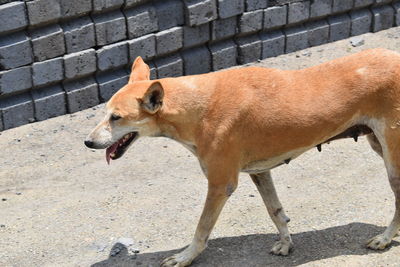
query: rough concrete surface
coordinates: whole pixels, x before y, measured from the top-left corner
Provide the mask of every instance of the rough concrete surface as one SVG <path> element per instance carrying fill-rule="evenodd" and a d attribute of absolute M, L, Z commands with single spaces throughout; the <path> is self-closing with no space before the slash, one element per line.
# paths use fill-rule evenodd
<path fill-rule="evenodd" d="M 163 258 L 172 254 L 190 242 L 198 220 L 206 194 L 206 182 L 195 158 L 179 144 L 164 138 L 145 138 L 138 141 L 124 157 L 107 166 L 103 151 L 93 151 L 84 147 L 83 142 L 85 136 L 104 114 L 103 104 L 95 108 L 1 132 L 0 141 L 0 266 L 157 266 Z M 369 147 L 364 137 L 356 143 L 352 140 L 337 141 L 323 146 L 321 154 L 315 148 L 286 165 L 273 170 L 276 186 L 287 215 L 291 218 L 290 227 L 295 245 L 293 253 L 286 257 L 273 256 L 268 253 L 277 235 L 260 197 L 248 176 L 243 174 L 238 189 L 227 203 L 214 230 L 208 247 L 200 257 L 193 262 L 194 266 L 398 266 L 400 261 L 400 238 L 396 238 L 391 247 L 381 252 L 367 250 L 364 245 L 365 241 L 381 232 L 393 216 L 394 198 L 389 186 L 382 161 Z M 393 28 L 387 31 L 364 35 L 365 45 L 353 48 L 349 39 L 262 61 L 256 65 L 294 69 L 309 66 L 371 47 L 384 47 L 400 51 L 400 28 Z"/>

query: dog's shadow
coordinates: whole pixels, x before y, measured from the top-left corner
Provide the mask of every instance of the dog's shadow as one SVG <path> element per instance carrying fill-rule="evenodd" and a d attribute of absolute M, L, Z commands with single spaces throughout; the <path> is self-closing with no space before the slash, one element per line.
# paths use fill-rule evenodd
<path fill-rule="evenodd" d="M 292 236 L 295 247 L 291 254 L 285 257 L 271 255 L 268 252 L 278 236 L 274 234 L 259 234 L 219 238 L 208 241 L 208 248 L 191 264 L 194 266 L 294 266 L 322 259 L 343 255 L 362 255 L 374 253 L 383 253 L 387 250 L 379 251 L 368 250 L 365 246 L 366 240 L 378 234 L 383 232 L 384 228 L 369 224 L 361 223 L 351 223 L 351 224 L 329 228 L 322 230 L 311 231 L 293 234 Z M 111 256 L 106 260 L 93 264 L 92 267 L 116 266 L 158 266 L 163 259 L 179 251 L 179 250 L 162 251 L 150 253 L 137 254 L 136 256 L 129 255 L 126 247 L 124 247 L 116 256 Z M 400 242 L 392 241 L 391 247 L 398 246 Z M 113 246 L 122 246 L 118 243 Z"/>

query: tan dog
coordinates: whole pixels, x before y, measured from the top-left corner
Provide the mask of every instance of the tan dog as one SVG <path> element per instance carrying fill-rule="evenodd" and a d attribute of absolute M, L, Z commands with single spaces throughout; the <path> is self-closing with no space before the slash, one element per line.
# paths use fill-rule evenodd
<path fill-rule="evenodd" d="M 192 243 L 181 252 L 164 260 L 161 266 L 187 266 L 205 249 L 208 237 L 225 203 L 237 186 L 239 172 L 248 172 L 264 200 L 268 212 L 280 233 L 280 239 L 272 248 L 272 254 L 287 255 L 293 245 L 287 226 L 288 221 L 276 193 L 270 174 L 271 169 L 283 163 L 287 163 L 309 149 L 338 138 L 352 137 L 356 140 L 359 135 L 366 135 L 373 149 L 383 157 L 391 186 L 396 196 L 396 210 L 393 220 L 384 233 L 371 239 L 366 246 L 372 249 L 383 249 L 388 246 L 400 227 L 400 54 L 382 49 L 374 49 L 331 61 L 317 66 L 301 70 L 291 71 L 253 67 L 240 68 L 200 75 L 161 79 L 154 81 L 149 80 L 149 67 L 138 57 L 133 65 L 129 83 L 116 93 L 107 104 L 107 116 L 89 135 L 85 143 L 89 148 L 106 149 L 107 161 L 121 157 L 128 147 L 140 136 L 165 136 L 173 139 L 187 147 L 197 157 L 208 180 L 208 193 L 205 205 Z"/>

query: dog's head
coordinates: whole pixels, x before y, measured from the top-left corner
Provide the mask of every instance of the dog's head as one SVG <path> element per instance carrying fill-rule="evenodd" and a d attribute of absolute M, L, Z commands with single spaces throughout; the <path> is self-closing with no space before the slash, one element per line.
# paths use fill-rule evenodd
<path fill-rule="evenodd" d="M 157 81 L 150 81 L 150 69 L 139 56 L 134 62 L 128 84 L 119 90 L 109 101 L 106 106 L 107 113 L 105 117 L 93 130 L 87 137 L 84 143 L 87 147 L 97 149 L 106 149 L 106 159 L 109 164 L 111 158 L 114 160 L 121 157 L 132 143 L 141 136 L 149 136 L 158 134 L 159 130 L 157 123 L 157 114 L 162 106 L 164 94 L 163 86 Z"/>

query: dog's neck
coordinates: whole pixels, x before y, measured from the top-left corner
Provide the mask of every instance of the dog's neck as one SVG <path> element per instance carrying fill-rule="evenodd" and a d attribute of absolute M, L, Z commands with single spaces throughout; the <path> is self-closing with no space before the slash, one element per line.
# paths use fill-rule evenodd
<path fill-rule="evenodd" d="M 210 91 L 210 86 L 202 86 L 204 82 L 211 83 L 215 82 L 200 76 L 192 76 L 191 78 L 185 77 L 185 79 L 179 78 L 170 78 L 161 80 L 164 88 L 165 94 L 163 105 L 158 114 L 158 125 L 162 136 L 166 136 L 174 139 L 180 142 L 192 144 L 196 144 L 196 135 L 203 122 L 204 113 L 207 112 L 210 98 L 214 91 L 212 88 Z M 207 87 L 207 91 L 203 89 Z"/>

